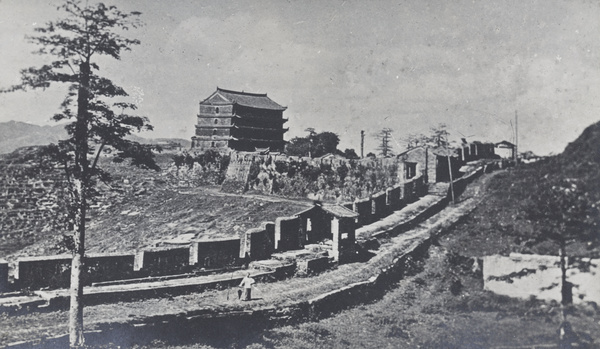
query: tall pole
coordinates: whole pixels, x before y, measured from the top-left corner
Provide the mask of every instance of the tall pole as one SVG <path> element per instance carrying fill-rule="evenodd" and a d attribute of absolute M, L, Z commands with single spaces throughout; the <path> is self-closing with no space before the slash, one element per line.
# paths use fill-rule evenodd
<path fill-rule="evenodd" d="M 453 185 L 452 166 L 451 167 L 450 153 L 448 149 L 448 136 L 446 133 L 446 142 L 444 142 L 446 152 L 447 156 L 448 166 L 449 170 L 450 186 L 451 196 L 452 200 L 452 204 L 455 204 L 455 197 Z"/>
<path fill-rule="evenodd" d="M 363 130 L 361 130 L 361 159 L 364 158 L 364 143 L 365 131 Z"/>
<path fill-rule="evenodd" d="M 518 117 L 517 110 L 515 110 L 515 143 L 514 154 L 515 166 L 519 165 L 518 164 Z"/>

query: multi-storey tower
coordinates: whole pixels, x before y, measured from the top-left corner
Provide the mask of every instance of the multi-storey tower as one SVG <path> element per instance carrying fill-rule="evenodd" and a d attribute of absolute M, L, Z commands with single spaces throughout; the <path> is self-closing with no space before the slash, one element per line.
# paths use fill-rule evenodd
<path fill-rule="evenodd" d="M 283 117 L 283 111 L 288 108 L 276 103 L 265 94 L 248 93 L 221 89 L 217 87 L 216 91 L 207 98 L 200 102 L 195 135 L 192 139 L 192 148 L 203 150 L 212 148 L 223 149 L 231 149 L 241 151 L 254 151 L 267 149 L 272 152 L 283 152 L 285 143 L 283 136 L 288 129 L 282 126 L 288 120 Z"/>

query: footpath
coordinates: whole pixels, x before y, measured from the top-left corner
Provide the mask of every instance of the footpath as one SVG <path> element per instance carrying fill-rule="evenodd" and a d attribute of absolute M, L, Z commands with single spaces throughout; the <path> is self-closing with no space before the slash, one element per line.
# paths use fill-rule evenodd
<path fill-rule="evenodd" d="M 166 328 L 201 328 L 208 325 L 217 326 L 243 319 L 248 323 L 272 325 L 319 319 L 351 306 L 378 299 L 390 287 L 402 278 L 402 272 L 407 259 L 419 257 L 429 246 L 430 240 L 457 222 L 475 207 L 480 197 L 465 195 L 457 204 L 445 206 L 448 198 L 434 195 L 428 195 L 381 220 L 357 230 L 357 239 L 364 242 L 378 240 L 371 252 L 372 256 L 367 261 L 345 264 L 310 277 L 297 277 L 268 283 L 273 272 L 248 270 L 259 282 L 253 293 L 253 299 L 248 302 L 238 300 L 236 286 L 247 271 L 239 270 L 229 273 L 120 285 L 106 285 L 86 288 L 85 293 L 89 300 L 99 301 L 87 303 L 83 314 L 87 338 L 119 338 L 120 344 L 135 343 L 140 334 L 160 336 Z M 0 303 L 14 310 L 13 314 L 0 314 L 0 348 L 59 347 L 67 343 L 68 310 L 61 310 L 68 299 L 68 290 L 39 291 L 28 296 L 3 297 Z M 134 301 L 124 295 L 136 295 L 144 300 Z"/>

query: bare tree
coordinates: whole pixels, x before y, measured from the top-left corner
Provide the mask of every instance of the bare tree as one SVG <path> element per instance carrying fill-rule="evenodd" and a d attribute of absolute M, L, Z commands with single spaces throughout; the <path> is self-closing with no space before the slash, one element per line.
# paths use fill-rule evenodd
<path fill-rule="evenodd" d="M 421 146 L 428 146 L 437 148 L 442 147 L 448 147 L 448 137 L 449 133 L 447 130 L 447 125 L 442 123 L 438 124 L 438 125 L 430 127 L 430 131 L 429 134 L 409 134 L 404 140 L 407 145 L 407 149 L 412 149 Z"/>
<path fill-rule="evenodd" d="M 36 29 L 37 35 L 28 37 L 29 42 L 41 46 L 36 53 L 51 58 L 50 62 L 40 67 L 32 67 L 21 71 L 21 83 L 8 90 L 44 89 L 56 83 L 66 83 L 69 87 L 67 95 L 60 107 L 60 112 L 54 115 L 54 121 L 73 120 L 66 126 L 69 138 L 52 147 L 53 155 L 63 166 L 68 183 L 69 199 L 69 223 L 73 231 L 74 243 L 71 270 L 70 297 L 69 338 L 71 348 L 84 346 L 83 325 L 83 288 L 82 281 L 84 262 L 86 221 L 89 202 L 94 194 L 94 187 L 97 180 L 108 180 L 110 175 L 98 167 L 98 160 L 104 148 L 111 147 L 117 151 L 116 161 L 120 162 L 127 158 L 132 159 L 132 164 L 146 168 L 157 169 L 151 149 L 124 138 L 135 130 L 152 129 L 147 118 L 127 114 L 126 110 L 135 110 L 136 106 L 132 103 L 120 102 L 109 104 L 108 99 L 115 97 L 127 97 L 126 91 L 107 78 L 99 75 L 99 67 L 92 58 L 107 56 L 120 61 L 122 51 L 128 51 L 140 41 L 123 36 L 124 31 L 140 26 L 139 12 L 123 13 L 115 7 L 102 4 L 88 5 L 76 0 L 67 0 L 57 8 L 65 16 Z"/>
<path fill-rule="evenodd" d="M 392 147 L 391 140 L 393 130 L 389 128 L 385 128 L 376 134 L 376 137 L 380 143 L 379 144 L 378 148 L 379 154 L 380 154 L 384 157 L 392 156 L 393 155 L 392 151 Z"/>

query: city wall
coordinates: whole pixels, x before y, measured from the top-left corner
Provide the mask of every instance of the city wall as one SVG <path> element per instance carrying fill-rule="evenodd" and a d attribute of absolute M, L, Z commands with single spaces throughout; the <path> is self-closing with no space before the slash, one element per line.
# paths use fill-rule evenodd
<path fill-rule="evenodd" d="M 301 219 L 297 216 L 276 218 L 275 222 L 265 222 L 258 228 L 249 229 L 238 238 L 221 240 L 193 241 L 189 247 L 153 248 L 122 254 L 101 254 L 89 255 L 85 260 L 86 275 L 84 279 L 84 285 L 113 281 L 201 272 L 237 267 L 255 260 L 268 259 L 272 253 L 303 248 L 303 232 Z M 0 262 L 0 286 L 4 291 L 67 288 L 70 282 L 71 256 L 67 255 L 18 258 L 12 267 L 7 263 Z M 383 217 L 426 194 L 426 186 L 421 176 L 364 199 L 342 204 L 360 214 L 356 221 L 358 226 L 371 223 Z"/>
<path fill-rule="evenodd" d="M 85 261 L 86 275 L 84 279 L 84 285 L 104 282 L 202 272 L 239 267 L 252 261 L 270 258 L 272 253 L 303 248 L 303 233 L 302 222 L 298 216 L 291 217 L 280 217 L 273 222 L 265 222 L 258 228 L 253 228 L 241 234 L 239 238 L 220 240 L 196 241 L 189 246 L 168 248 L 154 248 L 122 254 L 108 254 L 88 255 Z M 68 255 L 18 258 L 14 264 L 0 261 L 0 292 L 16 290 L 65 288 L 69 286 L 71 257 Z M 365 198 L 341 204 L 357 213 L 356 228 L 372 223 L 416 200 L 427 193 L 428 188 L 423 175 L 408 181 L 394 185 Z M 459 195 L 473 177 L 494 169 L 497 165 L 491 164 L 481 168 L 469 175 L 453 181 L 455 195 Z M 335 163 L 337 159 L 319 159 Z"/>

